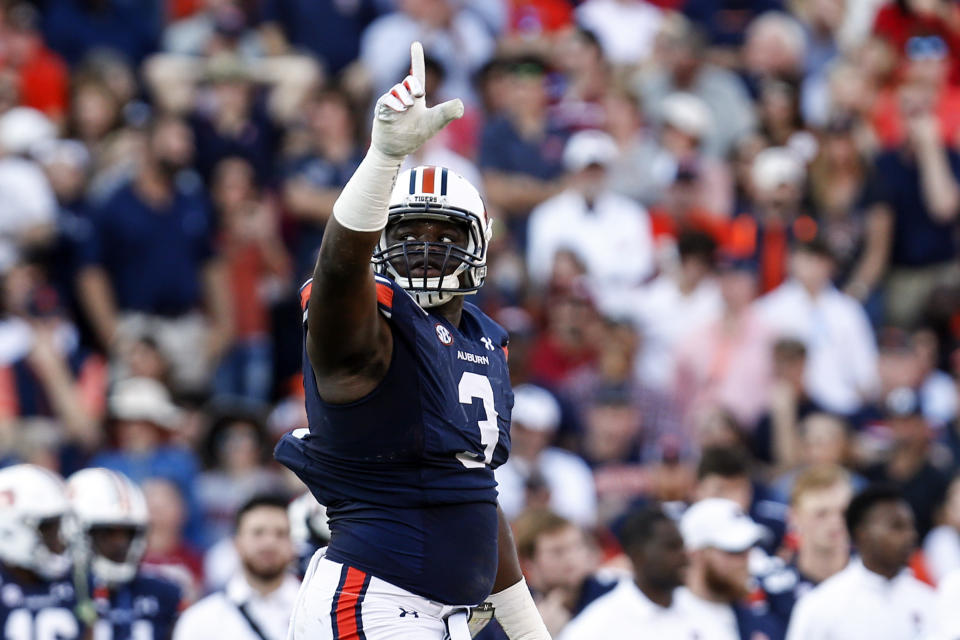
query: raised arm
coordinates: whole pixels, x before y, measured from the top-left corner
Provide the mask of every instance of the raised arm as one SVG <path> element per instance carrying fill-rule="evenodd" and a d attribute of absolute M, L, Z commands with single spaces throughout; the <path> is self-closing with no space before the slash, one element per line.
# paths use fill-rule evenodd
<path fill-rule="evenodd" d="M 463 114 L 463 104 L 457 99 L 427 109 L 424 98 L 424 66 L 422 45 L 416 41 L 411 47 L 411 74 L 379 99 L 375 108 L 371 145 L 366 156 L 337 199 L 321 245 L 310 294 L 307 324 L 307 351 L 317 379 L 318 390 L 325 401 L 336 403 L 351 402 L 370 392 L 382 378 L 389 366 L 392 349 L 392 338 L 389 326 L 377 309 L 375 284 L 370 263 L 371 255 L 387 222 L 389 198 L 402 161 L 447 124 Z"/>

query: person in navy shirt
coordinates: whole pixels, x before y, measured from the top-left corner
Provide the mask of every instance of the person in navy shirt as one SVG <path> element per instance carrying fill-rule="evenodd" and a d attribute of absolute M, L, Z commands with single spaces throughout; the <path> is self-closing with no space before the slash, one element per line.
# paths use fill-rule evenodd
<path fill-rule="evenodd" d="M 467 638 L 469 609 L 488 600 L 510 639 L 547 640 L 549 636 L 523 579 L 508 524 L 498 506 L 494 469 L 506 460 L 509 450 L 509 422 L 513 399 L 507 365 L 507 333 L 464 297 L 483 286 L 491 224 L 477 189 L 460 176 L 442 167 L 421 166 L 397 175 L 402 161 L 464 110 L 460 100 L 425 107 L 423 46 L 411 46 L 411 74 L 377 101 L 370 150 L 338 198 L 325 232 L 313 278 L 301 291 L 305 337 L 303 374 L 309 427 L 283 436 L 275 451 L 276 458 L 294 471 L 328 510 L 331 544 L 311 560 L 291 622 L 291 639 L 358 636 L 373 640 L 402 637 Z"/>
<path fill-rule="evenodd" d="M 150 334 L 170 362 L 173 384 L 180 390 L 192 390 L 203 385 L 208 372 L 231 342 L 230 300 L 225 271 L 212 246 L 213 222 L 209 203 L 199 178 L 189 168 L 194 158 L 194 140 L 186 123 L 174 117 L 160 117 L 151 124 L 141 164 L 135 176 L 96 207 L 92 217 L 94 229 L 78 279 L 81 298 L 102 345 L 116 348 Z"/>
<path fill-rule="evenodd" d="M 174 622 L 181 608 L 181 591 L 178 585 L 163 578 L 145 573 L 139 566 L 146 548 L 146 537 L 149 514 L 144 494 L 131 480 L 122 474 L 102 468 L 89 468 L 77 472 L 70 477 L 67 484 L 71 502 L 74 526 L 71 541 L 77 563 L 75 571 L 87 588 L 80 611 L 93 628 L 95 637 L 116 640 L 168 640 L 171 636 Z"/>
<path fill-rule="evenodd" d="M 771 567 L 759 577 L 759 588 L 771 614 L 781 621 L 784 631 L 789 623 L 796 602 L 817 585 L 845 568 L 849 560 L 850 542 L 845 522 L 845 512 L 854 492 L 849 472 L 839 466 L 822 465 L 809 468 L 797 477 L 791 497 L 790 512 L 791 539 L 795 538 L 796 552 L 787 562 L 775 557 L 770 559 Z M 781 635 L 770 640 L 783 640 Z"/>

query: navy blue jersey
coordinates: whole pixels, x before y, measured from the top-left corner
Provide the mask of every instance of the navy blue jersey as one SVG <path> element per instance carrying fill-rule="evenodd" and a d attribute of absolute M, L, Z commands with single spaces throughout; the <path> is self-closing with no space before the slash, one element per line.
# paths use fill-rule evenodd
<path fill-rule="evenodd" d="M 84 636 L 84 627 L 76 615 L 76 593 L 70 576 L 54 581 L 40 580 L 28 583 L 16 582 L 6 567 L 0 566 L 0 640 L 78 640 Z"/>
<path fill-rule="evenodd" d="M 769 606 L 770 613 L 782 621 L 785 626 L 788 624 L 795 604 L 804 595 L 815 587 L 817 583 L 800 572 L 795 563 L 785 564 L 778 563 L 775 568 L 760 579 L 760 587 Z"/>
<path fill-rule="evenodd" d="M 167 640 L 171 637 L 174 624 L 181 607 L 182 594 L 179 585 L 160 577 L 138 573 L 132 582 L 111 589 L 101 586 L 94 587 L 92 591 L 93 600 L 98 619 L 94 626 L 94 640 Z"/>
<path fill-rule="evenodd" d="M 513 400 L 507 365 L 507 333 L 472 304 L 465 302 L 459 328 L 420 307 L 410 295 L 390 279 L 376 275 L 378 306 L 393 330 L 393 355 L 384 379 L 370 394 L 350 404 L 332 405 L 321 400 L 311 365 L 304 352 L 303 369 L 309 432 L 285 436 L 276 447 L 275 457 L 298 474 L 321 504 L 326 505 L 332 536 L 326 557 L 357 568 L 429 599 L 450 604 L 478 604 L 490 593 L 497 568 L 497 491 L 493 470 L 507 459 L 509 448 L 509 424 Z M 309 282 L 301 296 L 309 301 Z"/>

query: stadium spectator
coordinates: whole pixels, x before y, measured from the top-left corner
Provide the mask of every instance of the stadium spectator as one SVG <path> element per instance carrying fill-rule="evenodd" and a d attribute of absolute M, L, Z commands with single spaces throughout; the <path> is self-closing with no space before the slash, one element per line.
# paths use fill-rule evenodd
<path fill-rule="evenodd" d="M 562 190 L 563 155 L 567 132 L 549 118 L 545 63 L 535 56 L 504 61 L 505 71 L 500 93 L 502 112 L 493 114 L 482 130 L 477 162 L 483 173 L 483 189 L 489 206 L 505 218 L 513 231 L 520 234 L 517 242 L 524 243 L 526 226 L 525 218 L 533 208 Z"/>
<path fill-rule="evenodd" d="M 541 482 L 548 496 L 548 506 L 553 512 L 588 530 L 596 525 L 596 498 L 592 474 L 585 462 L 573 453 L 550 445 L 560 424 L 561 414 L 560 405 L 549 391 L 533 385 L 519 385 L 514 388 L 515 405 L 512 412 L 511 433 L 511 459 L 496 470 L 499 494 L 499 504 L 509 519 L 516 518 L 529 504 L 529 494 L 537 484 Z"/>
<path fill-rule="evenodd" d="M 873 334 L 864 310 L 855 300 L 836 290 L 830 280 L 834 263 L 830 250 L 822 239 L 816 238 L 796 245 L 791 256 L 791 278 L 758 302 L 761 317 L 779 336 L 795 338 L 805 343 L 807 350 L 807 365 L 805 369 L 805 387 L 813 400 L 829 411 L 845 415 L 853 415 L 878 392 L 877 355 Z"/>
<path fill-rule="evenodd" d="M 686 577 L 687 590 L 680 590 L 678 605 L 701 635 L 726 640 L 732 640 L 756 637 L 778 637 L 781 631 L 781 623 L 768 612 L 758 612 L 744 602 L 750 591 L 750 577 L 748 565 L 748 552 L 763 536 L 763 530 L 747 516 L 735 502 L 721 498 L 708 498 L 693 505 L 684 514 L 680 521 L 679 527 L 690 558 L 690 565 Z"/>
<path fill-rule="evenodd" d="M 173 382 L 177 388 L 201 388 L 231 341 L 230 291 L 222 263 L 214 252 L 210 210 L 198 176 L 186 171 L 193 157 L 194 140 L 183 121 L 163 116 L 152 123 L 139 172 L 118 190 L 94 212 L 95 233 L 89 251 L 89 264 L 79 275 L 81 298 L 102 345 L 118 348 L 142 335 L 152 335 L 171 362 Z"/>
<path fill-rule="evenodd" d="M 239 509 L 235 523 L 234 543 L 241 562 L 240 570 L 231 578 L 223 592 L 213 593 L 184 611 L 172 635 L 177 640 L 198 640 L 215 635 L 226 634 L 233 638 L 255 640 L 280 640 L 286 637 L 287 629 L 299 588 L 299 582 L 288 570 L 294 557 L 286 500 L 280 497 L 257 495 L 246 501 Z"/>
<path fill-rule="evenodd" d="M 157 381 L 141 378 L 129 378 L 116 383 L 109 397 L 108 410 L 113 423 L 111 436 L 116 446 L 102 451 L 91 460 L 89 464 L 121 472 L 138 484 L 154 477 L 164 478 L 175 484 L 183 497 L 188 511 L 187 534 L 193 543 L 202 542 L 202 523 L 196 497 L 197 458 L 192 451 L 177 443 L 175 439 L 181 414 L 171 401 L 168 391 Z"/>
<path fill-rule="evenodd" d="M 593 363 L 596 357 L 595 345 L 591 342 L 592 330 L 599 320 L 594 301 L 582 280 L 585 269 L 576 255 L 567 250 L 556 253 L 554 261 L 552 294 L 544 300 L 545 325 L 531 348 L 531 374 L 540 382 L 548 386 L 560 386 L 578 370 Z"/>
<path fill-rule="evenodd" d="M 875 15 L 872 31 L 874 35 L 886 42 L 900 59 L 908 55 L 911 47 L 936 46 L 931 40 L 940 40 L 939 46 L 949 50 L 951 60 L 954 60 L 951 76 L 954 83 L 960 80 L 960 69 L 956 68 L 955 57 L 960 50 L 960 31 L 957 24 L 957 8 L 950 3 L 939 0 L 927 2 L 920 0 L 899 0 L 880 8 Z M 917 39 L 911 44 L 914 35 Z M 927 41 L 922 43 L 917 40 Z"/>
<path fill-rule="evenodd" d="M 639 381 L 648 387 L 667 393 L 672 392 L 676 382 L 678 359 L 682 344 L 700 328 L 718 317 L 722 308 L 721 290 L 714 275 L 716 244 L 709 235 L 695 231 L 688 231 L 680 234 L 677 240 L 679 263 L 675 268 L 665 271 L 649 283 L 622 294 L 604 299 L 605 311 L 610 316 L 630 318 L 642 340 L 636 363 L 636 374 Z"/>
<path fill-rule="evenodd" d="M 606 58 L 611 63 L 618 66 L 626 66 L 640 64 L 650 56 L 663 15 L 662 11 L 645 0 L 588 0 L 576 8 L 576 18 L 579 24 L 596 33 Z"/>
<path fill-rule="evenodd" d="M 3 51 L 0 55 L 0 70 L 10 69 L 17 76 L 21 105 L 39 110 L 56 122 L 62 122 L 66 114 L 69 79 L 68 70 L 63 60 L 55 53 L 46 47 L 39 29 L 40 16 L 35 7 L 25 2 L 11 2 L 3 9 L 0 18 L 0 36 L 4 41 Z"/>
<path fill-rule="evenodd" d="M 709 129 L 703 142 L 705 152 L 714 157 L 725 157 L 740 139 L 754 129 L 756 117 L 750 99 L 741 80 L 730 70 L 711 63 L 706 53 L 705 33 L 680 14 L 668 14 L 662 23 L 653 58 L 654 63 L 641 70 L 636 79 L 635 92 L 643 100 L 644 112 L 657 124 L 667 115 L 663 103 L 667 96 L 679 92 L 686 92 L 697 97 L 710 109 L 711 121 L 724 124 Z"/>
<path fill-rule="evenodd" d="M 214 394 L 221 396 L 235 396 L 261 402 L 267 401 L 272 390 L 273 358 L 270 336 L 271 330 L 270 306 L 286 291 L 290 273 L 290 261 L 279 234 L 279 217 L 272 200 L 259 191 L 253 168 L 244 158 L 231 157 L 223 160 L 216 166 L 211 182 L 211 195 L 222 235 L 219 239 L 219 247 L 227 274 L 233 300 L 245 300 L 244 304 L 232 304 L 235 339 L 225 355 L 213 380 Z"/>
<path fill-rule="evenodd" d="M 873 485 L 854 497 L 846 512 L 847 527 L 859 556 L 842 571 L 823 582 L 798 602 L 793 613 L 787 635 L 787 640 L 814 640 L 834 637 L 892 639 L 923 637 L 931 630 L 934 605 L 934 591 L 905 570 L 918 538 L 910 506 L 896 489 L 881 485 Z"/>
<path fill-rule="evenodd" d="M 911 336 L 910 344 L 919 369 L 916 384 L 925 417 L 935 429 L 939 429 L 953 421 L 957 417 L 960 394 L 957 393 L 955 379 L 939 367 L 940 339 L 931 327 L 917 329 Z"/>
<path fill-rule="evenodd" d="M 834 465 L 812 466 L 798 476 L 790 497 L 789 527 L 796 546 L 795 552 L 788 562 L 781 564 L 777 561 L 776 568 L 761 577 L 760 587 L 771 612 L 778 617 L 786 629 L 796 602 L 817 585 L 845 568 L 848 564 L 850 542 L 844 518 L 846 510 L 852 496 L 852 485 L 849 473 L 841 467 Z"/>
<path fill-rule="evenodd" d="M 732 207 L 731 182 L 729 172 L 724 164 L 703 152 L 703 140 L 716 125 L 706 104 L 698 97 L 686 92 L 676 92 L 665 97 L 660 107 L 663 111 L 656 134 L 648 137 L 635 155 L 635 160 L 642 166 L 649 167 L 642 174 L 634 176 L 636 196 L 647 206 L 659 204 L 679 176 L 683 175 L 695 195 L 694 203 L 721 221 L 728 215 Z M 719 221 L 710 221 L 717 225 Z"/>
<path fill-rule="evenodd" d="M 744 164 L 752 153 L 749 169 L 743 177 L 744 201 L 739 205 L 745 209 L 739 211 L 731 224 L 727 248 L 735 257 L 752 257 L 758 264 L 760 292 L 767 293 L 781 284 L 787 277 L 791 242 L 811 240 L 817 229 L 811 218 L 801 213 L 806 175 L 806 171 L 802 160 L 794 150 L 784 147 L 770 147 L 765 149 L 745 148 Z"/>
<path fill-rule="evenodd" d="M 947 489 L 940 511 L 939 525 L 933 528 L 926 536 L 923 543 L 924 556 L 927 568 L 932 578 L 938 583 L 944 580 L 951 572 L 960 569 L 960 474 L 954 476 Z"/>
<path fill-rule="evenodd" d="M 771 382 L 770 345 L 773 339 L 772 329 L 764 322 L 753 303 L 756 295 L 756 277 L 753 264 L 748 260 L 732 260 L 722 257 L 718 280 L 721 302 L 720 311 L 678 340 L 675 347 L 677 363 L 673 384 L 677 395 L 686 407 L 686 413 L 694 420 L 701 411 L 718 408 L 727 412 L 749 433 L 766 407 Z"/>
<path fill-rule="evenodd" d="M 878 266 L 871 264 L 864 250 L 865 236 L 870 231 L 866 214 L 866 192 L 870 168 L 869 160 L 856 139 L 855 121 L 849 116 L 839 114 L 826 123 L 817 154 L 810 163 L 810 191 L 811 203 L 820 232 L 831 249 L 836 261 L 834 282 L 848 294 L 863 302 L 869 298 L 877 279 L 869 273 Z"/>
<path fill-rule="evenodd" d="M 261 43 L 256 33 L 247 29 L 248 18 L 241 3 L 236 0 L 202 0 L 198 9 L 191 14 L 170 22 L 162 33 L 162 47 L 164 51 L 180 55 L 201 56 L 211 56 L 232 51 L 247 59 L 255 58 L 263 53 Z"/>
<path fill-rule="evenodd" d="M 180 585 L 186 602 L 194 602 L 202 595 L 204 583 L 203 556 L 184 537 L 184 528 L 187 516 L 183 497 L 176 484 L 168 480 L 156 477 L 145 480 L 142 485 L 150 516 L 150 524 L 147 537 L 147 549 L 142 564 Z"/>
<path fill-rule="evenodd" d="M 865 476 L 873 482 L 884 482 L 891 483 L 899 488 L 912 509 L 917 529 L 921 536 L 926 535 L 933 524 L 935 511 L 946 493 L 949 477 L 945 471 L 934 464 L 930 457 L 931 427 L 923 415 L 918 395 L 912 388 L 900 387 L 887 394 L 883 406 L 886 425 L 891 431 L 888 455 L 885 460 L 864 470 Z"/>
<path fill-rule="evenodd" d="M 537 206 L 530 214 L 527 250 L 528 273 L 533 284 L 542 287 L 548 282 L 556 252 L 561 249 L 572 250 L 586 266 L 586 276 L 592 289 L 600 296 L 618 297 L 626 289 L 641 282 L 653 272 L 653 246 L 649 218 L 646 211 L 636 203 L 610 190 L 607 181 L 607 168 L 617 154 L 616 144 L 610 136 L 600 131 L 583 131 L 575 134 L 569 139 L 564 150 L 564 165 L 569 175 L 569 188 Z"/>
<path fill-rule="evenodd" d="M 471 83 L 471 76 L 491 58 L 495 50 L 495 40 L 480 14 L 460 3 L 443 0 L 401 0 L 396 11 L 378 17 L 364 31 L 361 41 L 359 60 L 370 77 L 372 93 L 378 95 L 388 90 L 404 74 L 406 61 L 405 53 L 411 41 L 423 41 L 427 53 L 445 68 L 446 81 L 439 91 L 441 96 L 460 97 L 466 102 L 474 102 L 474 93 Z"/>
<path fill-rule="evenodd" d="M 309 273 L 314 265 L 324 226 L 331 215 L 333 204 L 339 191 L 355 170 L 362 158 L 355 113 L 347 95 L 342 91 L 331 89 L 316 94 L 305 104 L 305 140 L 301 148 L 292 153 L 283 170 L 283 202 L 286 209 L 298 222 L 298 237 L 295 251 L 297 276 Z"/>
<path fill-rule="evenodd" d="M 124 56 L 131 64 L 138 65 L 149 54 L 158 48 L 162 13 L 160 0 L 153 0 L 135 5 L 116 0 L 107 0 L 95 2 L 88 0 L 53 0 L 44 6 L 43 31 L 48 44 L 72 65 L 76 65 L 88 54 L 98 49 L 108 49 Z"/>
<path fill-rule="evenodd" d="M 751 475 L 751 459 L 743 449 L 733 446 L 713 446 L 703 451 L 697 467 L 697 483 L 693 491 L 694 503 L 719 497 L 732 502 L 751 517 L 760 528 L 761 535 L 751 545 L 758 544 L 770 553 L 778 549 L 786 528 L 786 508 L 775 500 L 766 486 L 754 481 Z"/>
<path fill-rule="evenodd" d="M 789 470 L 770 484 L 773 493 L 784 502 L 790 502 L 798 478 L 812 468 L 825 465 L 832 466 L 848 466 L 854 462 L 853 451 L 853 433 L 849 424 L 840 417 L 821 412 L 814 412 L 807 415 L 798 425 L 798 439 L 792 441 L 791 447 L 796 447 L 798 454 L 796 458 L 797 466 Z M 865 478 L 859 474 L 850 471 L 850 480 L 855 490 L 860 490 L 868 484 Z"/>
<path fill-rule="evenodd" d="M 56 219 L 56 199 L 48 180 L 42 169 L 30 156 L 33 149 L 54 138 L 57 134 L 53 123 L 37 110 L 26 107 L 17 107 L 0 115 L 0 230 L 2 234 L 0 241 L 0 270 L 6 270 L 17 261 L 23 251 L 45 246 L 52 240 Z"/>
<path fill-rule="evenodd" d="M 529 586 L 539 598 L 538 607 L 550 633 L 556 635 L 575 617 L 591 603 L 616 587 L 616 579 L 597 574 L 598 554 L 581 529 L 569 521 L 547 510 L 531 510 L 520 516 L 515 522 L 517 549 Z"/>
<path fill-rule="evenodd" d="M 602 129 L 606 123 L 605 103 L 604 99 L 613 81 L 612 70 L 595 33 L 581 26 L 560 33 L 551 59 L 557 70 L 563 86 L 557 88 L 560 97 L 551 108 L 551 116 L 565 128 L 573 130 Z"/>
<path fill-rule="evenodd" d="M 8 346 L 0 352 L 0 415 L 2 419 L 13 420 L 23 417 L 47 417 L 55 419 L 62 427 L 64 439 L 80 448 L 72 454 L 83 459 L 103 443 L 99 420 L 103 414 L 106 383 L 106 369 L 104 360 L 81 344 L 76 327 L 70 322 L 54 288 L 46 278 L 42 264 L 32 261 L 18 263 L 6 271 L 0 287 L 0 342 Z M 81 462 L 66 455 L 59 461 L 68 466 Z"/>
<path fill-rule="evenodd" d="M 264 47 L 268 53 L 275 55 L 292 50 L 308 51 L 317 57 L 329 74 L 337 74 L 355 60 L 360 52 L 361 39 L 364 29 L 377 15 L 377 3 L 372 0 L 361 0 L 355 3 L 317 3 L 310 0 L 268 0 L 260 5 L 263 21 L 259 29 Z"/>
<path fill-rule="evenodd" d="M 822 409 L 809 396 L 805 387 L 805 375 L 807 364 L 807 349 L 803 342 L 792 338 L 780 338 L 774 342 L 772 350 L 773 382 L 769 394 L 768 412 L 761 417 L 751 438 L 753 452 L 761 461 L 773 463 L 782 468 L 789 468 L 796 464 L 800 451 L 799 441 L 803 436 L 800 430 L 800 424 L 805 417 Z"/>
<path fill-rule="evenodd" d="M 907 134 L 905 143 L 898 148 L 881 152 L 874 160 L 874 178 L 868 224 L 875 228 L 869 235 L 865 252 L 875 251 L 885 257 L 889 270 L 885 285 L 886 297 L 885 319 L 888 323 L 907 328 L 918 320 L 935 286 L 957 277 L 958 244 L 950 230 L 960 212 L 960 156 L 941 141 L 937 123 L 930 111 L 929 98 L 915 88 L 907 87 L 902 96 Z"/>
<path fill-rule="evenodd" d="M 268 448 L 266 428 L 256 411 L 227 405 L 222 409 L 217 410 L 205 435 L 202 445 L 206 470 L 199 474 L 196 483 L 197 499 L 203 512 L 205 527 L 205 540 L 212 544 L 229 535 L 238 508 L 255 494 L 267 492 L 280 492 L 283 488 L 282 481 L 276 471 L 265 467 L 265 452 Z"/>
<path fill-rule="evenodd" d="M 625 551 L 630 558 L 634 573 L 633 579 L 622 579 L 615 589 L 597 599 L 568 625 L 559 638 L 563 640 L 591 640 L 598 637 L 612 640 L 640 636 L 672 640 L 692 636 L 692 622 L 678 604 L 676 594 L 682 585 L 688 561 L 683 539 L 675 523 L 658 507 L 648 507 L 628 515 L 621 529 L 620 538 Z"/>

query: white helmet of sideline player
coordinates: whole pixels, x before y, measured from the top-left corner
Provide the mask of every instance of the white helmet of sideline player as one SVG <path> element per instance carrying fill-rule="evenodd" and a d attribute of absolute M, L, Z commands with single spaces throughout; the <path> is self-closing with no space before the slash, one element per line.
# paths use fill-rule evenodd
<path fill-rule="evenodd" d="M 147 504 L 142 490 L 123 474 L 103 468 L 90 468 L 76 472 L 67 481 L 67 489 L 73 511 L 70 529 L 70 540 L 77 562 L 89 567 L 93 576 L 109 585 L 122 584 L 133 580 L 146 549 L 146 535 L 149 518 Z M 109 558 L 95 546 L 93 533 L 99 528 L 117 528 L 130 529 L 132 536 L 123 558 Z"/>
<path fill-rule="evenodd" d="M 481 197 L 476 188 L 460 175 L 444 167 L 420 166 L 399 174 L 389 201 L 388 221 L 372 260 L 377 273 L 391 277 L 413 296 L 422 308 L 434 307 L 448 302 L 455 296 L 475 293 L 482 285 L 487 273 L 486 256 L 492 233 L 492 226 Z M 402 241 L 387 245 L 387 231 L 394 225 L 409 219 L 422 219 L 448 221 L 464 225 L 469 233 L 466 247 L 440 242 Z M 409 275 L 417 262 L 424 265 L 429 257 L 436 262 L 441 273 L 440 277 L 413 277 Z"/>
<path fill-rule="evenodd" d="M 70 559 L 61 530 L 61 520 L 68 514 L 69 505 L 63 480 L 56 474 L 39 466 L 28 464 L 20 464 L 0 470 L 0 561 L 12 566 L 26 569 L 47 580 L 57 579 L 66 574 L 70 567 Z"/>
<path fill-rule="evenodd" d="M 329 542 L 331 535 L 327 520 L 326 508 L 318 502 L 314 496 L 308 491 L 291 502 L 288 507 L 288 515 L 290 522 L 291 537 L 296 545 L 304 545 L 309 543 L 324 544 Z"/>

